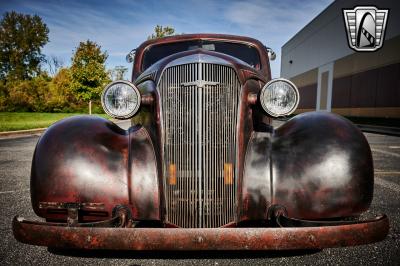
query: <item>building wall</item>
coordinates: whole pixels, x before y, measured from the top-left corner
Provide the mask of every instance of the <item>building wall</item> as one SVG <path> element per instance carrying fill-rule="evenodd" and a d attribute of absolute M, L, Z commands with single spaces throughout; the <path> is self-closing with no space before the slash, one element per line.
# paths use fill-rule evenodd
<path fill-rule="evenodd" d="M 297 113 L 314 110 L 324 110 L 350 116 L 400 117 L 400 18 L 400 1 L 379 1 L 378 8 L 390 8 L 384 44 L 382 48 L 375 52 L 355 52 L 349 48 L 343 19 L 342 8 L 352 8 L 357 5 L 372 4 L 365 1 L 337 1 L 333 3 L 283 46 L 282 51 L 281 75 L 291 80 L 298 86 L 300 93 L 300 103 Z"/>

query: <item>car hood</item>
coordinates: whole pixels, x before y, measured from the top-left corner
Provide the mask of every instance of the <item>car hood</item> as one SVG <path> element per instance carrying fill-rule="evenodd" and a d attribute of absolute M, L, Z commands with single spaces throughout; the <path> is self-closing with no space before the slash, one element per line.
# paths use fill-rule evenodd
<path fill-rule="evenodd" d="M 249 65 L 245 62 L 239 59 L 225 54 L 207 50 L 201 49 L 195 49 L 195 50 L 180 52 L 164 58 L 159 61 L 148 68 L 135 80 L 134 84 L 139 84 L 147 80 L 151 79 L 157 84 L 162 74 L 165 69 L 173 66 L 186 64 L 193 63 L 207 63 L 225 65 L 234 68 L 238 76 L 240 83 L 243 84 L 249 79 L 256 79 L 265 82 L 265 77 L 262 76 L 259 71 L 255 69 Z"/>

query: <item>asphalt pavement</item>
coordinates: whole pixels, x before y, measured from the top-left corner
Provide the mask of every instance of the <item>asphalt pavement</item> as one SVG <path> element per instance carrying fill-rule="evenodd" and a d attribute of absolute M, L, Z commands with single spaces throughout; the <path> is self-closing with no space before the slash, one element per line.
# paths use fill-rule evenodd
<path fill-rule="evenodd" d="M 85 265 L 89 264 L 106 265 L 266 265 L 400 265 L 400 137 L 365 133 L 373 151 L 375 174 L 374 198 L 369 212 L 373 214 L 386 213 L 389 217 L 391 225 L 389 235 L 384 241 L 368 245 L 353 247 L 324 249 L 319 251 L 251 252 L 247 251 L 239 252 L 203 252 L 143 252 L 87 251 L 73 251 L 51 250 L 45 247 L 32 246 L 19 243 L 13 238 L 11 227 L 12 218 L 16 215 L 21 215 L 25 217 L 35 219 L 36 217 L 30 205 L 29 178 L 32 157 L 35 145 L 39 137 L 35 135 L 26 137 L 0 139 L 0 231 L 0 265 L 24 265 L 28 264 L 37 265 Z M 124 122 L 119 125 L 125 128 L 129 126 L 129 122 Z"/>

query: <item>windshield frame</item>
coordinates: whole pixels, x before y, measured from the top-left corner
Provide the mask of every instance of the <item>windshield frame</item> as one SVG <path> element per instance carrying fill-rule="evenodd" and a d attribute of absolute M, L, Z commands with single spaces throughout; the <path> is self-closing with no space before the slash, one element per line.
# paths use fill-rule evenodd
<path fill-rule="evenodd" d="M 153 66 L 145 70 L 142 69 L 142 61 L 145 50 L 154 45 L 162 44 L 167 43 L 184 41 L 193 40 L 202 40 L 223 41 L 235 43 L 239 43 L 249 45 L 255 47 L 258 51 L 260 58 L 261 65 L 260 70 L 253 69 L 263 77 L 267 80 L 271 80 L 271 73 L 269 56 L 264 44 L 258 40 L 250 37 L 244 36 L 224 34 L 212 33 L 196 33 L 194 34 L 184 34 L 171 36 L 155 39 L 151 39 L 144 42 L 139 45 L 136 50 L 136 55 L 131 74 L 132 83 L 144 72 L 153 67 Z"/>
<path fill-rule="evenodd" d="M 251 67 L 259 71 L 263 68 L 262 56 L 257 46 L 251 42 L 247 42 L 235 40 L 225 39 L 203 38 L 198 38 L 196 39 L 190 39 L 164 43 L 155 43 L 146 47 L 143 51 L 143 52 L 140 64 L 140 68 L 141 72 L 142 72 L 149 68 L 159 61 L 162 60 L 167 57 L 177 53 L 188 51 L 191 51 L 189 50 L 184 50 L 166 56 L 153 63 L 153 64 L 145 68 L 144 67 L 145 57 L 147 52 L 152 48 L 156 46 L 161 46 L 175 43 L 192 42 L 196 42 L 196 41 L 200 42 L 204 41 L 211 42 L 228 43 L 239 44 L 243 45 L 248 46 L 254 49 L 257 55 L 259 64 L 259 67 L 254 67 L 247 62 L 241 59 L 230 54 L 224 53 L 218 51 L 210 50 L 205 49 L 205 50 L 224 54 L 238 59 L 249 65 Z"/>

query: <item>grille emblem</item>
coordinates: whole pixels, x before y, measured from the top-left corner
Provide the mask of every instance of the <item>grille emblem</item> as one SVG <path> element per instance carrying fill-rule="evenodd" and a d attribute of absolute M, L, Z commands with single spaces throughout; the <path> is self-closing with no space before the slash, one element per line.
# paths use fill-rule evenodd
<path fill-rule="evenodd" d="M 373 6 L 360 6 L 353 9 L 344 9 L 343 12 L 345 24 L 347 30 L 348 42 L 350 48 L 356 51 L 375 51 L 382 47 L 384 38 L 389 9 L 384 9 L 380 10 Z"/>
<path fill-rule="evenodd" d="M 196 86 L 200 88 L 204 88 L 207 85 L 213 86 L 218 85 L 221 83 L 219 82 L 214 82 L 202 80 L 198 80 L 191 82 L 187 82 L 181 83 L 181 86 Z"/>

